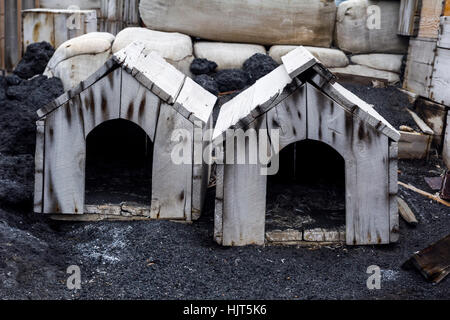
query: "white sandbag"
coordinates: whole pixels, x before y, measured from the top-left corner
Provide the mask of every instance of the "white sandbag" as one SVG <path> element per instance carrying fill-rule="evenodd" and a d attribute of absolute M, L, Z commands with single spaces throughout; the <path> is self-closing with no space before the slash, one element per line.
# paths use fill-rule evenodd
<path fill-rule="evenodd" d="M 47 66 L 47 70 L 51 70 L 55 68 L 61 61 L 68 59 L 74 56 L 86 54 L 95 54 L 102 53 L 106 51 L 111 50 L 112 44 L 115 38 L 112 34 L 100 32 L 92 32 L 69 40 L 65 42 L 60 46 L 59 46 L 50 60 Z"/>
<path fill-rule="evenodd" d="M 379 80 L 385 82 L 392 85 L 397 83 L 401 80 L 398 74 L 392 72 L 379 70 L 360 65 L 350 65 L 343 68 L 331 68 L 330 71 L 338 75 L 347 76 L 345 77 L 352 76 L 358 77 L 372 78 L 375 80 Z"/>
<path fill-rule="evenodd" d="M 306 46 L 305 48 L 313 54 L 324 66 L 329 68 L 336 67 L 344 67 L 348 65 L 349 61 L 345 53 L 339 50 L 335 49 L 315 47 L 310 47 Z M 269 55 L 276 61 L 281 64 L 281 57 L 285 55 L 296 48 L 298 46 L 282 45 L 277 45 L 271 47 L 269 51 Z"/>
<path fill-rule="evenodd" d="M 66 9 L 70 7 L 71 6 L 76 6 L 80 8 L 81 9 L 99 9 L 101 6 L 101 0 L 75 0 L 77 1 L 71 0 L 40 0 L 39 4 L 41 8 L 60 9 Z"/>
<path fill-rule="evenodd" d="M 365 55 L 356 55 L 351 57 L 351 61 L 356 64 L 367 66 L 375 69 L 389 71 L 394 72 L 400 74 L 402 65 L 403 55 L 387 54 L 367 54 Z"/>
<path fill-rule="evenodd" d="M 196 58 L 204 58 L 217 63 L 217 70 L 238 68 L 242 68 L 244 62 L 249 58 L 255 54 L 258 53 L 266 54 L 266 49 L 262 45 L 216 42 L 198 42 L 194 44 L 194 54 Z"/>
<path fill-rule="evenodd" d="M 56 77 L 60 78 L 64 86 L 64 90 L 68 90 L 77 85 L 96 71 L 109 59 L 112 54 L 112 44 L 114 40 L 114 36 L 108 33 L 101 33 L 95 32 L 71 39 L 65 42 L 57 49 L 47 65 L 44 75 L 51 77 Z"/>
<path fill-rule="evenodd" d="M 250 0 L 186 0 L 182 1 L 174 0 L 141 0 L 139 7 L 140 15 L 145 25 L 151 29 L 165 31 L 175 31 L 205 39 L 228 42 L 253 43 L 270 45 L 279 44 L 312 45 L 316 46 L 329 47 L 332 41 L 336 14 L 336 8 L 334 0 L 284 0 L 272 1 Z"/>
<path fill-rule="evenodd" d="M 113 44 L 112 50 L 114 54 L 124 48 L 136 40 L 146 41 L 148 48 L 156 52 L 172 65 L 182 72 L 189 75 L 189 66 L 193 59 L 193 54 L 192 41 L 190 37 L 186 35 L 174 32 L 163 32 L 151 30 L 146 28 L 133 27 L 131 28 L 127 28 L 118 33 Z"/>
<path fill-rule="evenodd" d="M 337 11 L 336 28 L 336 37 L 335 42 L 340 49 L 347 52 L 356 53 L 406 53 L 408 45 L 408 39 L 397 35 L 400 1 L 382 1 L 360 0 L 349 0 L 340 4 Z"/>
<path fill-rule="evenodd" d="M 111 56 L 111 50 L 105 52 L 96 54 L 86 54 L 74 56 L 59 63 L 56 67 L 52 72 L 53 76 L 60 78 L 66 91 L 78 85 L 82 81 L 86 79 L 93 73 L 99 69 Z"/>

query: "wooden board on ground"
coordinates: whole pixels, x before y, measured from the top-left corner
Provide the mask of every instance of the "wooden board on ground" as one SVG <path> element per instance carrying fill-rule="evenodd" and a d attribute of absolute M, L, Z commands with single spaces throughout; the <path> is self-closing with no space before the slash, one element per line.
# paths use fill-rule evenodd
<path fill-rule="evenodd" d="M 436 283 L 441 282 L 450 272 L 450 234 L 442 239 L 428 247 L 414 254 L 403 266 L 407 268 L 411 266 L 415 267 L 427 280 Z"/>
<path fill-rule="evenodd" d="M 434 134 L 433 140 L 436 146 L 440 147 L 442 145 L 445 128 L 448 107 L 444 105 L 422 98 L 418 98 L 415 103 L 414 109 L 418 116 L 433 130 Z"/>
<path fill-rule="evenodd" d="M 432 139 L 432 135 L 425 134 L 414 132 L 410 132 L 400 131 L 401 137 L 398 143 L 399 153 L 398 155 L 399 159 L 423 159 L 427 157 L 430 147 Z"/>

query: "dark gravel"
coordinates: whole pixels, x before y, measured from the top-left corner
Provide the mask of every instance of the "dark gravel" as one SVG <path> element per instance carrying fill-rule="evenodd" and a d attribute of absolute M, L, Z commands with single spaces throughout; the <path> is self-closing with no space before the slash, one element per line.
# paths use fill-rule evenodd
<path fill-rule="evenodd" d="M 195 77 L 194 80 L 197 83 L 205 89 L 211 93 L 217 96 L 219 93 L 219 88 L 217 83 L 215 79 L 212 77 L 206 74 L 202 74 Z"/>
<path fill-rule="evenodd" d="M 160 299 L 380 299 L 450 299 L 450 282 L 448 278 L 438 285 L 429 284 L 417 272 L 401 270 L 400 266 L 413 253 L 450 233 L 450 214 L 448 208 L 404 190 L 400 192 L 415 211 L 420 222 L 416 228 L 410 228 L 401 221 L 400 243 L 382 246 L 302 248 L 290 247 L 242 247 L 226 248 L 218 246 L 212 241 L 213 223 L 211 204 L 214 200 L 214 190 L 210 189 L 208 196 L 209 207 L 205 215 L 196 223 L 189 225 L 165 221 L 136 222 L 50 223 L 31 218 L 31 214 L 6 212 L 1 211 L 0 254 L 2 264 L 0 270 L 0 298 L 23 298 L 128 299 L 137 298 Z M 438 169 L 433 161 L 428 164 L 418 161 L 400 162 L 401 180 L 427 189 L 419 177 Z M 80 266 L 82 273 L 82 289 L 74 292 L 65 288 L 66 268 L 73 264 Z M 366 287 L 366 268 L 371 265 L 378 265 L 382 270 L 382 290 L 369 291 Z"/>
<path fill-rule="evenodd" d="M 190 70 L 194 75 L 209 74 L 214 72 L 217 67 L 217 63 L 214 62 L 206 59 L 199 58 L 195 58 L 191 64 L 190 66 Z"/>
<path fill-rule="evenodd" d="M 218 85 L 219 92 L 228 92 L 237 90 L 241 90 L 246 87 L 250 80 L 248 73 L 240 69 L 228 69 L 226 70 L 221 70 L 215 74 L 214 78 Z"/>
<path fill-rule="evenodd" d="M 214 72 L 217 67 L 217 63 L 204 59 L 194 59 L 190 67 L 191 72 L 195 75 L 199 75 L 193 79 L 207 90 L 216 95 L 220 92 L 222 93 L 234 91 L 240 91 L 255 83 L 255 81 L 274 70 L 279 65 L 270 56 L 258 53 L 252 56 L 244 62 L 242 69 L 228 69 Z"/>
<path fill-rule="evenodd" d="M 36 75 L 43 73 L 46 67 L 48 62 L 53 55 L 55 50 L 48 42 L 42 41 L 44 42 L 34 43 L 29 45 L 26 50 L 22 59 L 18 64 L 13 73 L 23 79 L 28 79 Z"/>
<path fill-rule="evenodd" d="M 342 85 L 354 93 L 359 97 L 368 103 L 374 106 L 374 108 L 377 112 L 391 123 L 397 130 L 402 125 L 406 125 L 420 132 L 420 130 L 411 116 L 406 110 L 406 108 L 412 109 L 413 105 L 408 99 L 407 95 L 399 91 L 396 87 L 378 88 L 368 87 L 363 85 L 346 83 Z"/>
<path fill-rule="evenodd" d="M 213 215 L 214 189 L 208 189 L 206 211 L 200 220 L 190 225 L 166 221 L 75 223 L 50 221 L 39 215 L 33 214 L 30 202 L 33 180 L 34 111 L 52 95 L 43 92 L 49 80 L 43 78 L 37 87 L 24 85 L 24 89 L 31 94 L 26 98 L 19 93 L 0 101 L 0 228 L 0 299 L 130 299 L 134 298 L 161 299 L 378 299 L 450 299 L 450 283 L 449 278 L 435 286 L 428 283 L 417 272 L 401 270 L 400 265 L 414 253 L 450 233 L 450 213 L 448 208 L 400 187 L 400 193 L 416 213 L 420 225 L 411 229 L 401 220 L 400 243 L 381 246 L 301 248 L 291 247 L 220 247 L 213 242 Z M 443 169 L 441 161 L 432 157 L 428 163 L 423 161 L 400 161 L 400 180 L 430 192 L 422 177 L 439 175 Z M 81 268 L 82 290 L 71 291 L 66 288 L 66 268 L 76 264 Z M 367 290 L 367 267 L 371 265 L 379 265 L 382 270 L 382 290 Z M 389 90 L 379 92 L 386 99 Z M 0 83 L 7 83 L 6 79 L 0 79 Z"/>
<path fill-rule="evenodd" d="M 256 53 L 244 62 L 243 66 L 243 70 L 249 74 L 250 78 L 250 84 L 252 84 L 257 80 L 269 73 L 275 69 L 280 65 L 268 55 L 259 53 Z"/>
<path fill-rule="evenodd" d="M 36 110 L 48 103 L 63 93 L 63 86 L 59 78 L 49 78 L 42 75 L 37 75 L 28 80 L 23 79 L 18 76 L 21 72 L 5 77 L 0 76 L 0 204 L 20 207 L 29 206 L 32 197 L 33 185 L 35 139 L 35 122 L 37 118 Z M 24 71 L 27 61 L 40 62 L 44 51 L 49 54 L 52 52 L 44 42 L 36 45 L 30 45 L 24 59 L 18 64 Z"/>

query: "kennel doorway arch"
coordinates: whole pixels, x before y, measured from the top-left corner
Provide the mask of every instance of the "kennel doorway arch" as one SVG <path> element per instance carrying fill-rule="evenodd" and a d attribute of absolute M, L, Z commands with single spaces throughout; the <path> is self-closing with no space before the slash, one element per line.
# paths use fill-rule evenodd
<path fill-rule="evenodd" d="M 335 82 L 333 75 L 303 48 L 299 47 L 284 57 L 282 65 L 261 79 L 221 108 L 214 135 L 215 140 L 224 136 L 227 129 L 249 128 L 267 130 L 267 140 L 272 142 L 271 150 L 275 153 L 292 143 L 306 139 L 320 141 L 332 147 L 344 158 L 346 174 L 346 243 L 350 245 L 369 244 L 383 244 L 398 241 L 398 216 L 396 200 L 397 186 L 397 142 L 400 134 L 371 107 Z M 262 164 L 217 164 L 217 176 L 214 237 L 217 243 L 228 246 L 254 244 L 261 245 L 265 244 L 266 176 L 261 175 Z M 275 146 L 271 129 L 279 129 L 279 144 Z M 250 101 L 249 105 L 243 105 L 240 101 Z"/>
<path fill-rule="evenodd" d="M 103 67 L 78 86 L 68 91 L 48 105 L 38 110 L 38 114 L 41 118 L 37 123 L 37 135 L 35 181 L 35 212 L 50 214 L 79 215 L 92 212 L 85 205 L 85 175 L 86 137 L 96 127 L 106 121 L 117 119 L 125 119 L 133 122 L 143 129 L 154 144 L 152 179 L 152 202 L 132 213 L 143 218 L 192 220 L 198 218 L 201 212 L 208 173 L 208 166 L 203 163 L 176 164 L 170 159 L 173 146 L 181 141 L 171 141 L 173 131 L 181 129 L 192 134 L 183 138 L 182 142 L 186 148 L 192 150 L 192 157 L 196 158 L 196 152 L 202 152 L 202 137 L 197 134 L 195 128 L 206 129 L 216 98 L 177 70 L 154 52 L 149 52 L 146 48 L 145 42 L 135 42 L 114 55 Z M 106 208 L 99 213 L 105 216 L 122 215 L 120 210 Z"/>

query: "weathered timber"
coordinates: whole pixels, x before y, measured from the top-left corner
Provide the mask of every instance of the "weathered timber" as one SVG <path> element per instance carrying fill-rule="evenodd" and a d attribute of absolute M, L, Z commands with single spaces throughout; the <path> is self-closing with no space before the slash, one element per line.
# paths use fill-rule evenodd
<path fill-rule="evenodd" d="M 403 267 L 407 268 L 411 266 L 415 267 L 429 282 L 440 283 L 450 272 L 450 234 L 442 239 L 426 248 L 414 254 L 403 266 Z"/>

